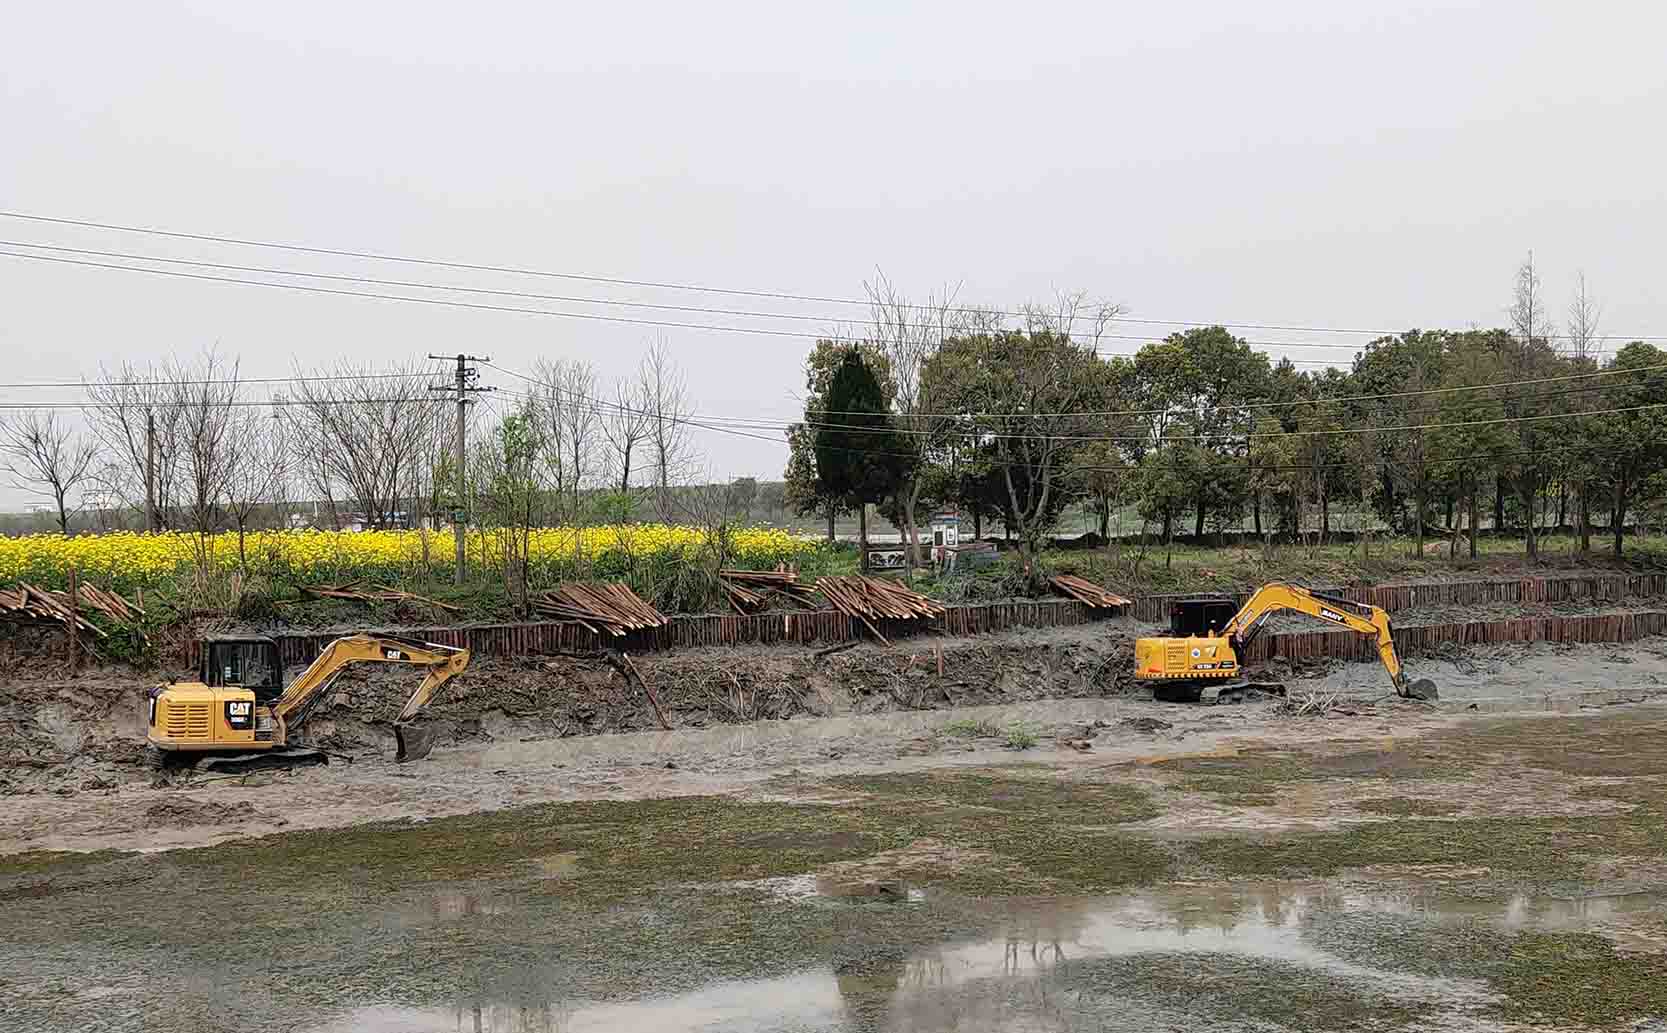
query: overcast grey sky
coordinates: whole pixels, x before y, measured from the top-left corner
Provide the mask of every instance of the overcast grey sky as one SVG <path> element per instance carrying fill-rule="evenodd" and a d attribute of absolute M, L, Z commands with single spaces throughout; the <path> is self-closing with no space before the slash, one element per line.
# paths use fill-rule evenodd
<path fill-rule="evenodd" d="M 877 266 L 913 293 L 959 281 L 962 300 L 1009 305 L 1071 287 L 1126 304 L 1134 317 L 1396 328 L 1502 323 L 1514 267 L 1534 248 L 1557 319 L 1581 267 L 1604 304 L 1605 333 L 1667 334 L 1659 245 L 1667 224 L 1667 67 L 1661 61 L 1667 6 L 1638 3 L 1365 4 L 1330 2 L 1127 4 L 728 4 L 148 3 L 13 5 L 0 46 L 0 209 L 332 247 L 632 278 L 853 298 Z M 382 361 L 467 349 L 524 370 L 539 356 L 590 359 L 606 377 L 630 371 L 651 331 L 643 327 L 311 295 L 0 258 L 6 381 L 92 375 L 100 362 L 221 347 L 252 376 L 343 358 Z M 0 239 L 585 296 L 846 316 L 854 309 L 394 266 L 0 220 Z M 701 412 L 789 418 L 798 414 L 805 341 L 668 329 Z M 774 443 L 706 435 L 713 473 L 779 476 L 786 449 Z M 1253 340 L 1355 342 L 1357 338 L 1245 330 Z M 75 393 L 4 389 L 0 400 L 70 399 Z M 695 314 L 680 318 L 732 325 L 810 327 Z M 649 312 L 547 303 L 547 307 L 656 318 Z M 1302 358 L 1348 360 L 1346 350 L 1289 349 Z"/>

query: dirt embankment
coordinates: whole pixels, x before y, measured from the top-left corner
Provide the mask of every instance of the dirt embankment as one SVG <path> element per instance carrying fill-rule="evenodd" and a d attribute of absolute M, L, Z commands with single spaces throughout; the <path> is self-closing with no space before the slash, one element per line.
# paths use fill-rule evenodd
<path fill-rule="evenodd" d="M 692 728 L 803 716 L 852 715 L 1115 694 L 1128 687 L 1136 625 L 1121 621 L 1098 625 L 961 638 L 921 638 L 886 648 L 865 644 L 827 655 L 802 647 L 699 648 L 632 658 L 674 727 Z M 143 691 L 166 675 L 105 668 L 87 669 L 72 679 L 57 664 L 44 662 L 0 680 L 0 792 L 102 790 L 121 782 L 154 777 L 144 764 Z M 441 745 L 658 729 L 659 723 L 648 698 L 602 657 L 481 658 L 446 688 L 424 718 L 439 728 Z M 350 755 L 384 751 L 391 734 L 387 724 L 417 683 L 409 669 L 364 666 L 347 671 L 308 720 L 304 738 L 327 749 Z"/>
<path fill-rule="evenodd" d="M 955 638 L 924 636 L 885 647 L 864 643 L 836 651 L 790 645 L 702 648 L 638 655 L 632 659 L 674 728 L 703 728 L 800 717 L 838 717 L 1131 695 L 1133 639 L 1153 629 L 1130 619 L 1089 625 Z M 68 678 L 59 655 L 45 648 L 13 665 L 0 678 L 0 793 L 105 791 L 156 780 L 144 757 L 143 691 L 166 675 L 99 667 Z M 476 747 L 533 740 L 660 729 L 648 696 L 602 656 L 513 657 L 478 657 L 466 674 L 448 685 L 423 719 L 435 727 L 441 747 Z M 1667 656 L 1658 644 L 1640 643 L 1580 648 L 1541 644 L 1531 647 L 1456 647 L 1448 654 L 1407 660 L 1413 677 L 1434 677 L 1449 702 L 1468 697 L 1490 710 L 1511 709 L 1512 701 L 1605 689 L 1650 687 L 1667 683 Z M 391 719 L 418 681 L 408 669 L 375 665 L 347 671 L 308 720 L 302 739 L 347 757 L 383 756 L 391 751 Z M 1267 675 L 1297 685 L 1364 698 L 1381 696 L 1388 688 L 1378 665 L 1326 662 L 1264 665 Z M 1514 611 L 1592 612 L 1593 607 L 1514 607 Z M 1454 616 L 1444 610 L 1408 614 L 1417 623 Z"/>

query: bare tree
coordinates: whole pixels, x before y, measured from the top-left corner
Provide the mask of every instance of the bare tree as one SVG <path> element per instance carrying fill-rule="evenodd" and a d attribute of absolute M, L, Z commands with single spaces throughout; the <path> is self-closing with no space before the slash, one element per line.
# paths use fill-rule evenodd
<path fill-rule="evenodd" d="M 931 396 L 931 381 L 921 375 L 925 366 L 947 338 L 998 331 L 1005 317 L 991 309 L 956 304 L 957 287 L 948 287 L 929 295 L 923 303 L 914 303 L 878 270 L 874 282 L 863 284 L 870 301 L 870 321 L 865 330 L 886 356 L 891 382 L 894 424 L 900 441 L 915 454 L 898 500 L 912 563 L 921 561 L 917 514 L 927 461 L 958 423 L 944 415 L 947 402 Z M 829 419 L 838 421 L 840 414 L 826 414 Z"/>
<path fill-rule="evenodd" d="M 601 415 L 601 431 L 607 447 L 607 465 L 611 475 L 610 480 L 622 495 L 631 491 L 634 460 L 637 450 L 646 444 L 650 433 L 649 407 L 645 402 L 642 381 L 620 378 L 615 383 L 613 401 Z"/>
<path fill-rule="evenodd" d="M 537 438 L 546 468 L 553 474 L 551 487 L 564 496 L 565 519 L 578 521 L 584 489 L 596 482 L 597 468 L 604 460 L 605 430 L 596 393 L 597 377 L 593 366 L 587 362 L 572 360 L 540 360 L 535 364 L 534 375 L 542 386 L 532 410 L 541 429 Z"/>
<path fill-rule="evenodd" d="M 1551 339 L 1555 334 L 1555 328 L 1546 313 L 1542 282 L 1535 268 L 1532 250 L 1517 271 L 1512 302 L 1506 311 L 1520 346 Z"/>
<path fill-rule="evenodd" d="M 672 487 L 681 483 L 697 461 L 686 410 L 688 404 L 685 376 L 669 353 L 666 342 L 662 339 L 652 344 L 640 363 L 638 374 L 640 399 L 647 421 L 646 439 L 656 499 L 656 511 L 661 520 L 670 520 L 673 511 Z"/>
<path fill-rule="evenodd" d="M 1505 392 L 1505 415 L 1514 421 L 1518 445 L 1524 458 L 1514 464 L 1513 481 L 1524 512 L 1526 553 L 1532 561 L 1538 558 L 1538 533 L 1536 511 L 1540 493 L 1548 482 L 1548 455 L 1553 455 L 1551 436 L 1556 431 L 1543 421 L 1531 421 L 1524 417 L 1545 415 L 1551 407 L 1531 394 L 1523 395 Z M 1507 310 L 1513 333 L 1510 348 L 1514 375 L 1525 378 L 1553 372 L 1556 358 L 1551 342 L 1555 336 L 1555 329 L 1546 314 L 1542 287 L 1531 250 L 1516 274 L 1512 302 Z"/>
<path fill-rule="evenodd" d="M 246 543 L 247 534 L 262 507 L 274 509 L 286 479 L 288 461 L 287 422 L 278 414 L 254 407 L 243 407 L 232 420 L 232 434 L 235 441 L 223 487 L 225 511 L 237 533 L 239 568 L 247 572 L 248 567 Z"/>
<path fill-rule="evenodd" d="M 522 407 L 522 416 L 534 424 L 538 479 L 552 508 L 539 518 L 551 524 L 577 521 L 585 487 L 597 480 L 598 467 L 606 463 L 606 443 L 600 414 L 594 397 L 596 376 L 591 364 L 566 360 L 539 360 L 534 368 L 539 386 Z"/>
<path fill-rule="evenodd" d="M 447 396 L 429 391 L 420 366 L 411 362 L 380 371 L 343 362 L 335 368 L 338 379 L 298 381 L 295 397 L 284 406 L 303 484 L 334 508 L 338 487 L 371 527 L 386 527 L 396 522 L 399 514 L 423 506 L 426 482 L 424 473 L 434 465 Z M 411 376 L 370 378 L 372 372 L 407 373 Z"/>
<path fill-rule="evenodd" d="M 14 486 L 31 494 L 51 499 L 56 511 L 60 533 L 68 536 L 70 515 L 81 508 L 82 501 L 79 489 L 89 480 L 97 445 L 85 435 L 78 432 L 54 410 L 29 410 L 12 419 L 0 421 L 0 465 L 11 477 Z"/>
<path fill-rule="evenodd" d="M 201 537 L 223 526 L 223 503 L 237 445 L 233 426 L 239 399 L 239 360 L 228 361 L 211 350 L 206 352 L 199 366 L 186 369 L 175 365 L 169 376 L 170 406 L 177 414 L 177 441 L 181 500 L 192 529 Z"/>
<path fill-rule="evenodd" d="M 1578 362 L 1594 356 L 1598 349 L 1599 329 L 1602 312 L 1601 304 L 1590 295 L 1584 270 L 1577 274 L 1575 292 L 1568 309 L 1568 340 L 1571 353 Z"/>
<path fill-rule="evenodd" d="M 1575 291 L 1568 310 L 1568 339 L 1571 352 L 1576 362 L 1583 366 L 1596 365 L 1602 306 L 1589 292 L 1585 274 L 1582 270 L 1577 276 Z M 1588 493 L 1589 481 L 1583 469 L 1573 480 L 1579 550 L 1583 553 L 1590 551 L 1590 505 Z M 1587 401 L 1582 397 L 1582 407 L 1588 407 Z"/>
<path fill-rule="evenodd" d="M 100 445 L 102 461 L 92 471 L 103 506 L 125 508 L 154 523 L 154 530 L 173 526 L 178 499 L 180 413 L 169 385 L 178 364 L 140 366 L 125 362 L 113 369 L 102 367 L 100 377 L 86 386 L 89 403 L 86 410 L 89 427 Z M 147 512 L 147 467 L 154 459 L 153 487 L 155 513 Z"/>

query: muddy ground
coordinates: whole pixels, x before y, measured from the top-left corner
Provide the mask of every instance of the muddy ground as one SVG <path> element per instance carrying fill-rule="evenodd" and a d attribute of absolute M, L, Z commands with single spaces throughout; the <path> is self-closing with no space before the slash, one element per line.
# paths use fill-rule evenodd
<path fill-rule="evenodd" d="M 805 647 L 732 647 L 645 654 L 634 659 L 675 728 L 703 728 L 757 721 L 925 711 L 1041 700 L 1149 696 L 1132 678 L 1132 639 L 1158 629 L 1127 619 L 1081 626 L 968 637 L 921 636 L 886 648 L 866 643 L 825 657 Z M 60 651 L 40 642 L 11 650 L 0 676 L 0 798 L 17 793 L 105 792 L 156 778 L 144 761 L 142 715 L 144 688 L 185 671 L 90 668 L 69 676 Z M 477 658 L 467 673 L 449 685 L 424 717 L 446 746 L 475 746 L 521 740 L 649 730 L 661 727 L 650 702 L 602 658 Z M 1524 693 L 1555 698 L 1570 691 L 1649 687 L 1658 680 L 1659 647 L 1647 643 L 1587 650 L 1566 684 L 1538 684 L 1540 657 L 1566 655 L 1559 646 L 1533 650 L 1456 650 L 1442 658 L 1409 660 L 1412 676 L 1431 676 L 1482 706 L 1511 705 Z M 343 758 L 379 759 L 393 748 L 390 721 L 417 680 L 404 668 L 368 667 L 348 670 L 310 719 L 302 738 Z M 1278 662 L 1263 667 L 1266 676 L 1318 691 L 1370 696 L 1382 694 L 1385 678 L 1376 664 L 1319 662 L 1293 666 Z M 1648 599 L 1633 606 L 1566 604 L 1505 608 L 1426 607 L 1398 612 L 1397 624 L 1414 625 L 1505 615 L 1572 614 L 1654 608 Z M 1275 630 L 1328 627 L 1310 617 L 1283 615 L 1268 623 Z"/>
<path fill-rule="evenodd" d="M 1568 715 L 1466 716 L 1395 702 L 1334 718 L 1278 719 L 1267 705 L 1177 711 L 1147 703 L 1079 701 L 885 718 L 853 717 L 450 750 L 419 774 L 332 766 L 253 785 L 226 782 L 119 794 L 127 828 L 78 828 L 74 806 L 100 796 L 9 798 L 63 809 L 37 843 L 64 833 L 64 846 L 179 846 L 216 840 L 230 823 L 244 836 L 212 846 L 144 852 L 10 853 L 1 858 L 0 1029 L 412 1031 L 740 1030 L 1399 1030 L 1640 1029 L 1667 1004 L 1667 704 L 1645 702 Z M 1020 750 L 1005 740 L 1017 713 L 1062 733 Z M 803 726 L 781 753 L 735 736 Z M 334 827 L 276 830 L 286 816 L 334 812 Z M 859 740 L 859 758 L 832 754 Z"/>
<path fill-rule="evenodd" d="M 1643 1029 L 1667 1007 L 1667 638 L 1604 647 L 1503 646 L 1408 662 L 1444 690 L 1439 707 L 1391 699 L 1376 664 L 1342 664 L 1282 673 L 1295 694 L 1341 695 L 1328 716 L 1292 718 L 1275 703 L 1177 707 L 1122 693 L 1132 624 L 859 648 L 816 660 L 808 650 L 713 650 L 638 659 L 679 730 L 651 731 L 652 711 L 600 661 L 480 662 L 435 712 L 448 736 L 429 762 L 396 767 L 387 730 L 375 722 L 411 685 L 385 668 L 347 683 L 312 731 L 354 762 L 248 778 L 159 777 L 130 762 L 140 680 L 114 672 L 81 682 L 13 680 L 0 687 L 0 740 L 15 759 L 0 806 L 0 1029 L 344 1031 L 1348 1029 L 1396 1030 Z"/>

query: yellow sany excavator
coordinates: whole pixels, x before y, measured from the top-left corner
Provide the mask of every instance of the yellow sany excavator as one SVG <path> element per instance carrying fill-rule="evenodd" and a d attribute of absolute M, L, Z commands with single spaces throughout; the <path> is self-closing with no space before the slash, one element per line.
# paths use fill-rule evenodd
<path fill-rule="evenodd" d="M 287 688 L 283 684 L 281 659 L 276 641 L 265 637 L 214 637 L 201 641 L 201 665 L 197 681 L 174 681 L 152 688 L 147 695 L 147 741 L 160 763 L 200 761 L 199 767 L 227 772 L 328 761 L 324 752 L 299 746 L 293 740 L 305 717 L 343 670 L 356 663 L 395 663 L 424 667 L 425 678 L 394 719 L 398 761 L 421 759 L 432 750 L 432 737 L 410 724 L 446 682 L 466 670 L 471 658 L 467 649 L 367 633 L 336 638 Z"/>
<path fill-rule="evenodd" d="M 1279 611 L 1296 611 L 1375 638 L 1379 654 L 1396 693 L 1405 698 L 1433 701 L 1440 697 L 1434 682 L 1426 678 L 1408 681 L 1396 652 L 1389 615 L 1380 608 L 1318 594 L 1298 585 L 1274 583 L 1261 587 L 1217 630 L 1212 620 L 1231 604 L 1223 600 L 1197 600 L 1184 611 L 1178 607 L 1172 619 L 1173 636 L 1139 638 L 1135 650 L 1136 679 L 1152 683 L 1155 698 L 1216 701 L 1241 697 L 1246 689 L 1267 688 L 1245 681 L 1241 653 L 1270 614 Z"/>

